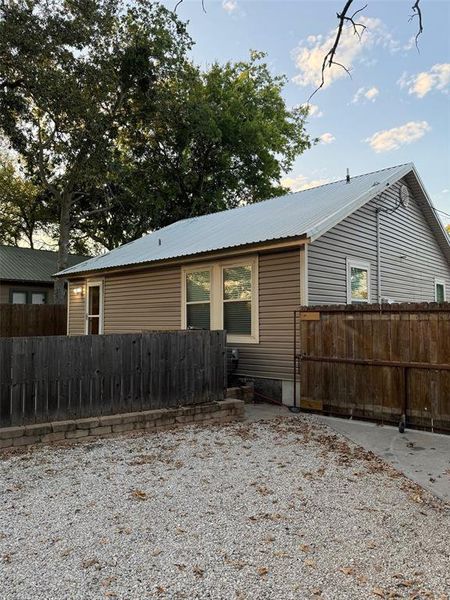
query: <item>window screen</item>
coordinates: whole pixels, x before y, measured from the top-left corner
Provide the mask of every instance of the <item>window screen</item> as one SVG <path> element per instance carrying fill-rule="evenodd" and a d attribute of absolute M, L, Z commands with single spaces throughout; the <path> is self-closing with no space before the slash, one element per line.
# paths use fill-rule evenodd
<path fill-rule="evenodd" d="M 252 297 L 252 270 L 250 265 L 228 267 L 223 269 L 223 314 L 224 328 L 229 334 L 240 335 L 251 335 L 252 321 L 251 317 Z"/>
<path fill-rule="evenodd" d="M 209 270 L 190 272 L 186 274 L 186 324 L 188 328 L 210 329 L 210 298 L 211 276 Z"/>
<path fill-rule="evenodd" d="M 13 292 L 12 295 L 12 303 L 15 304 L 27 304 L 27 292 Z"/>

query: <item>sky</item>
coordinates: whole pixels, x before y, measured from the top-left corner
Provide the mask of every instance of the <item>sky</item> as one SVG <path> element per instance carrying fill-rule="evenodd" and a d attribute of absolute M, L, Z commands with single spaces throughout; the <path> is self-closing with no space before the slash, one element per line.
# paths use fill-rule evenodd
<path fill-rule="evenodd" d="M 366 27 L 360 42 L 350 28 L 344 32 L 341 49 L 335 58 L 351 70 L 351 78 L 336 66 L 327 72 L 325 87 L 312 97 L 307 129 L 311 136 L 320 138 L 320 142 L 297 159 L 291 172 L 285 175 L 284 184 L 295 190 L 344 178 L 347 168 L 355 175 L 413 161 L 436 208 L 449 214 L 438 213 L 444 223 L 450 223 L 450 5 L 447 0 L 428 0 L 422 3 L 424 31 L 419 40 L 419 53 L 414 42 L 418 24 L 416 19 L 410 20 L 412 0 L 366 0 L 369 6 L 357 17 Z M 322 59 L 330 47 L 337 22 L 336 15 L 343 7 L 345 0 L 204 0 L 206 13 L 202 9 L 201 0 L 183 0 L 176 10 L 180 18 L 189 22 L 188 30 L 196 44 L 191 54 L 195 62 L 206 69 L 211 63 L 248 59 L 250 49 L 264 51 L 273 73 L 286 75 L 288 82 L 283 93 L 288 107 L 304 104 L 319 82 Z M 166 6 L 173 10 L 175 1 L 163 0 Z M 365 2 L 355 2 L 355 10 L 364 6 Z"/>

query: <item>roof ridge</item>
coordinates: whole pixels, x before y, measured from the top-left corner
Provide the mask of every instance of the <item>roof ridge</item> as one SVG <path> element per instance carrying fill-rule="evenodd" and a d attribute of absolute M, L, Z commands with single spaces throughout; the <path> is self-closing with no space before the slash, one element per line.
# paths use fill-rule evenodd
<path fill-rule="evenodd" d="M 231 208 L 225 209 L 211 213 L 206 213 L 202 215 L 193 216 L 178 220 L 159 230 L 155 230 L 145 235 L 149 235 L 158 231 L 161 231 L 177 223 L 194 220 L 208 216 L 228 212 L 232 210 L 240 209 L 261 204 L 262 203 L 279 199 L 286 196 L 291 196 L 295 194 L 299 194 L 323 187 L 340 183 L 346 181 L 346 178 L 343 178 L 301 190 L 297 191 L 289 191 L 279 196 L 275 196 L 258 201 L 249 203 Z M 408 162 L 383 168 L 371 172 L 363 173 L 351 177 L 351 180 L 371 175 L 385 171 L 395 169 L 409 165 L 413 165 L 413 162 Z"/>

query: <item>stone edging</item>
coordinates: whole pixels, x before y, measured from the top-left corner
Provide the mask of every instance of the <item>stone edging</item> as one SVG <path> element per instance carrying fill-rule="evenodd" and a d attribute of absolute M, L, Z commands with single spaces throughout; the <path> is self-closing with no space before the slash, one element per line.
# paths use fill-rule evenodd
<path fill-rule="evenodd" d="M 47 443 L 58 442 L 65 440 L 76 441 L 80 439 L 104 437 L 137 430 L 156 431 L 177 427 L 183 424 L 196 423 L 202 424 L 221 423 L 243 419 L 245 411 L 244 401 L 235 399 L 227 399 L 220 402 L 166 409 L 162 409 L 61 421 L 15 427 L 0 428 L 0 450 Z"/>

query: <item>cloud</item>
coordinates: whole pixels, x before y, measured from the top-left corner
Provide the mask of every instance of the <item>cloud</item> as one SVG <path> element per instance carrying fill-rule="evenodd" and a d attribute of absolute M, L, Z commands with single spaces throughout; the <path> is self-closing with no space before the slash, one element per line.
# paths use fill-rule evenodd
<path fill-rule="evenodd" d="M 352 25 L 344 28 L 341 39 L 335 58 L 336 62 L 340 63 L 350 70 L 356 62 L 362 61 L 367 50 L 376 46 L 381 46 L 395 53 L 401 46 L 386 29 L 382 21 L 376 18 L 361 16 L 358 21 L 367 27 L 360 39 L 354 33 Z M 321 82 L 321 72 L 323 59 L 332 46 L 337 32 L 333 29 L 327 36 L 311 35 L 298 46 L 293 52 L 293 59 L 300 73 L 292 79 L 295 83 L 301 86 L 312 86 L 317 87 Z M 324 88 L 329 86 L 338 79 L 347 76 L 345 69 L 334 64 L 331 68 L 326 68 Z"/>
<path fill-rule="evenodd" d="M 311 117 L 319 118 L 323 116 L 323 113 L 316 104 L 306 103 L 301 106 L 303 107 L 308 107 L 309 109 L 308 116 Z"/>
<path fill-rule="evenodd" d="M 290 188 L 291 191 L 296 192 L 301 191 L 329 183 L 329 179 L 322 178 L 316 179 L 311 179 L 304 175 L 299 175 L 292 177 L 287 177 L 282 180 L 281 183 L 284 187 Z"/>
<path fill-rule="evenodd" d="M 238 7 L 237 0 L 223 0 L 222 5 L 223 9 L 229 14 L 233 13 Z"/>
<path fill-rule="evenodd" d="M 426 121 L 411 121 L 403 125 L 387 130 L 380 131 L 375 133 L 370 137 L 365 139 L 376 153 L 380 153 L 397 149 L 402 146 L 416 141 L 423 137 L 431 128 Z"/>
<path fill-rule="evenodd" d="M 441 91 L 444 93 L 448 93 L 447 89 L 450 85 L 450 63 L 434 64 L 429 71 L 424 71 L 408 77 L 407 73 L 404 73 L 398 81 L 400 87 L 408 89 L 408 93 L 416 95 L 418 98 L 422 98 L 434 89 Z"/>
<path fill-rule="evenodd" d="M 319 140 L 323 143 L 326 144 L 330 144 L 334 142 L 336 138 L 335 137 L 334 135 L 328 132 L 326 132 L 319 136 Z"/>
<path fill-rule="evenodd" d="M 377 87 L 374 86 L 370 88 L 360 87 L 355 94 L 351 102 L 354 104 L 359 102 L 363 97 L 370 101 L 374 102 L 376 98 L 379 94 L 379 91 Z"/>

